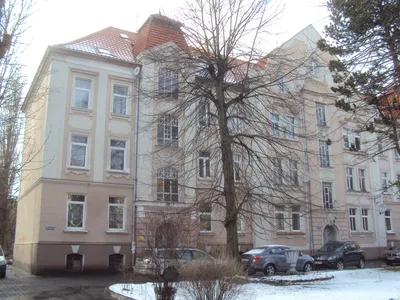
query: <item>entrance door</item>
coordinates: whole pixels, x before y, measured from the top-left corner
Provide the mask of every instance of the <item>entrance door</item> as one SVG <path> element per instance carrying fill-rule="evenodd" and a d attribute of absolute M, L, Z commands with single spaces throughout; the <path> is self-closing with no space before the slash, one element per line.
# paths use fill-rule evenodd
<path fill-rule="evenodd" d="M 325 228 L 323 233 L 324 243 L 325 244 L 331 241 L 336 241 L 337 239 L 337 230 L 335 226 L 331 225 L 327 225 Z"/>

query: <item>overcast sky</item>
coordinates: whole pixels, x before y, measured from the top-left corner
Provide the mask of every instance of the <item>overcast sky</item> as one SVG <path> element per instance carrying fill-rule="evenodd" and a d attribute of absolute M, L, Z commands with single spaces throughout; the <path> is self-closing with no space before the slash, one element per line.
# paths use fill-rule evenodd
<path fill-rule="evenodd" d="M 109 26 L 136 32 L 150 14 L 161 12 L 170 17 L 179 14 L 179 8 L 184 5 L 185 0 L 114 0 L 110 1 L 102 0 L 38 0 L 37 12 L 32 16 L 29 23 L 30 28 L 26 36 L 27 49 L 24 53 L 22 61 L 26 66 L 25 73 L 30 83 L 48 45 L 68 42 Z M 271 37 L 271 44 L 279 45 L 311 23 L 322 35 L 324 25 L 326 25 L 328 13 L 325 7 L 323 7 L 324 0 L 272 0 L 286 5 L 277 23 L 271 28 L 278 34 Z"/>

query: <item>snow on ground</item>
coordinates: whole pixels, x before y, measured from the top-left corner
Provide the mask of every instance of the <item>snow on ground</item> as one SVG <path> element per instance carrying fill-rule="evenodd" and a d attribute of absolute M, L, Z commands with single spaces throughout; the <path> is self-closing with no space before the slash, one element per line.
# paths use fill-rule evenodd
<path fill-rule="evenodd" d="M 317 281 L 306 283 L 301 283 L 283 286 L 277 286 L 266 284 L 252 282 L 244 285 L 244 289 L 243 300 L 247 299 L 256 300 L 318 300 L 322 299 L 327 300 L 345 300 L 349 299 L 354 300 L 359 299 L 365 300 L 369 299 L 374 300 L 381 300 L 400 299 L 400 272 L 387 271 L 383 269 L 365 269 L 361 270 L 330 271 L 326 272 L 313 272 L 306 276 L 313 277 L 317 273 L 335 277 L 333 279 L 325 281 Z M 123 284 L 116 284 L 110 287 L 111 291 L 139 300 L 154 300 L 155 298 L 152 282 L 144 284 L 131 284 L 128 291 L 122 291 Z M 175 300 L 186 300 L 179 288 Z M 286 277 L 278 276 L 274 276 L 267 279 L 286 279 Z M 298 278 L 304 279 L 303 275 Z"/>

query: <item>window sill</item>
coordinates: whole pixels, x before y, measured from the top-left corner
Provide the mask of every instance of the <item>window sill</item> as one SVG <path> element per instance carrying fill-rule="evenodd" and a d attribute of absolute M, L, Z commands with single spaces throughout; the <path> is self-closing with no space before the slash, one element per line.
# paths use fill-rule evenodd
<path fill-rule="evenodd" d="M 351 194 L 349 195 L 354 194 L 354 195 L 361 194 L 366 194 L 370 192 L 366 191 L 362 191 L 352 190 L 347 190 L 347 194 Z"/>
<path fill-rule="evenodd" d="M 323 166 L 319 165 L 320 168 L 327 169 L 334 169 L 333 166 Z"/>
<path fill-rule="evenodd" d="M 106 171 L 110 173 L 114 173 L 128 175 L 130 174 L 129 169 L 125 170 L 119 170 L 107 169 Z"/>
<path fill-rule="evenodd" d="M 321 128 L 325 128 L 326 129 L 330 127 L 326 124 L 319 124 L 317 123 L 316 125 Z"/>
<path fill-rule="evenodd" d="M 198 181 L 203 182 L 207 182 L 207 183 L 212 181 L 213 179 L 209 177 L 201 178 L 203 177 L 198 177 Z"/>
<path fill-rule="evenodd" d="M 90 168 L 89 167 L 85 167 L 73 166 L 68 165 L 67 168 L 67 169 L 74 170 L 86 171 L 90 171 Z"/>
<path fill-rule="evenodd" d="M 104 231 L 108 234 L 126 234 L 130 233 L 126 230 L 109 230 L 111 229 Z"/>
<path fill-rule="evenodd" d="M 74 113 L 74 112 L 79 113 L 87 114 L 92 115 L 93 111 L 92 109 L 87 108 L 71 107 L 71 112 Z"/>
<path fill-rule="evenodd" d="M 125 114 L 123 114 L 111 113 L 110 117 L 111 119 L 116 118 L 114 119 L 119 119 L 123 120 L 128 121 L 131 119 L 131 115 Z"/>
<path fill-rule="evenodd" d="M 214 232 L 210 231 L 200 231 L 200 235 L 209 236 L 213 236 L 216 234 Z"/>
<path fill-rule="evenodd" d="M 299 231 L 288 232 L 284 231 L 279 231 L 275 234 L 285 236 L 291 235 L 295 235 L 300 236 L 305 235 L 305 232 Z"/>
<path fill-rule="evenodd" d="M 88 231 L 84 229 L 67 229 L 69 228 L 65 229 L 64 228 L 63 232 L 68 233 L 88 233 Z"/>
<path fill-rule="evenodd" d="M 394 235 L 397 233 L 393 231 L 387 231 L 385 232 L 389 235 Z"/>

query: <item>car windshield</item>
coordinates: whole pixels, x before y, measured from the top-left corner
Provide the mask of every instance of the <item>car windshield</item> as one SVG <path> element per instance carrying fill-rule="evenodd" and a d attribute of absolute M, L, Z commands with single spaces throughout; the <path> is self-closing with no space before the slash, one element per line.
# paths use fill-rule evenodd
<path fill-rule="evenodd" d="M 264 247 L 262 248 L 256 248 L 249 251 L 243 254 L 250 255 L 256 255 L 260 254 L 266 249 L 268 249 Z"/>
<path fill-rule="evenodd" d="M 319 250 L 319 252 L 330 252 L 334 251 L 338 249 L 343 246 L 340 244 L 326 244 L 322 246 Z"/>

